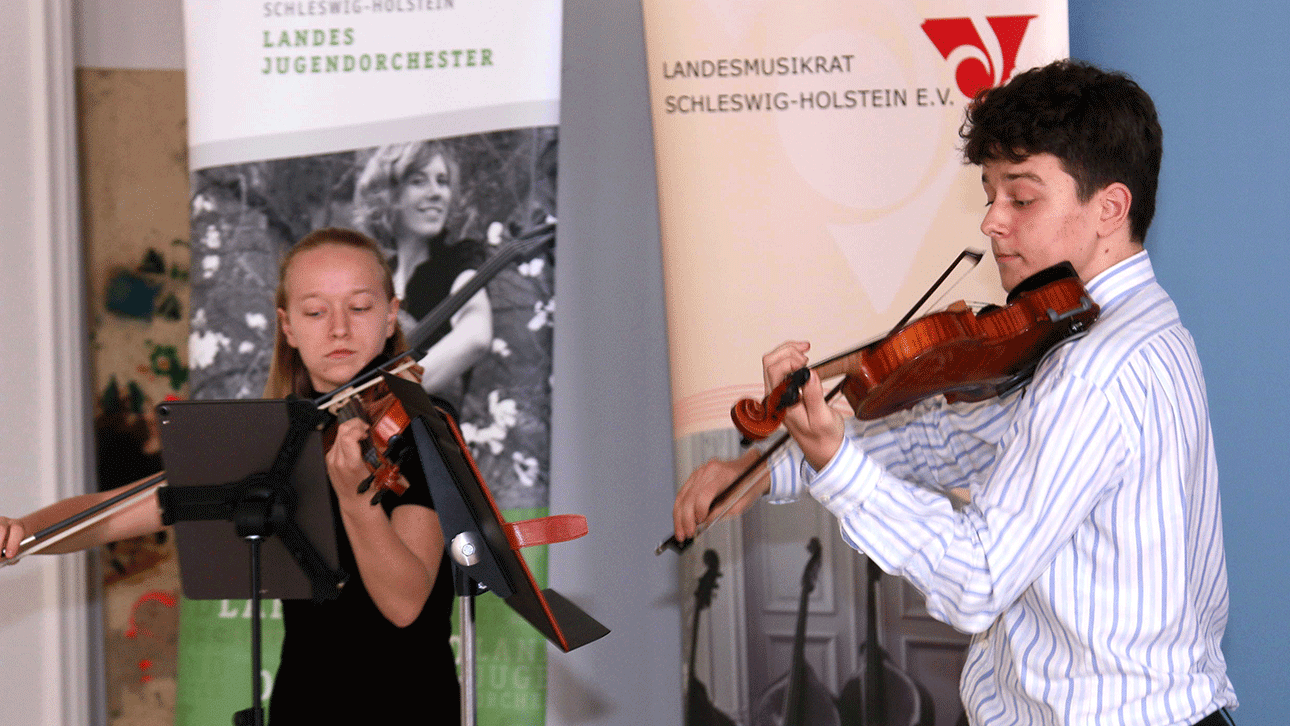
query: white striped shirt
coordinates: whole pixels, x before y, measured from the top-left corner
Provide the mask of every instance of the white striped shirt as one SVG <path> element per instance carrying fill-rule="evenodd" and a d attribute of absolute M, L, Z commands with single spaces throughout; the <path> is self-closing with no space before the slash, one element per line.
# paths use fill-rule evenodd
<path fill-rule="evenodd" d="M 838 518 L 844 539 L 889 572 L 906 578 L 925 595 L 930 614 L 973 636 L 961 680 L 961 695 L 973 726 L 1024 724 L 1186 725 L 1236 701 L 1220 647 L 1229 609 L 1217 474 L 1204 383 L 1193 340 L 1155 277 L 1147 253 L 1140 253 L 1096 277 L 1086 288 L 1103 311 L 1086 336 L 1059 347 L 1043 361 L 1026 389 L 1007 398 L 951 406 L 940 397 L 876 422 L 851 421 L 841 450 L 822 471 L 814 473 L 795 446 L 774 461 L 771 500 L 795 499 L 803 487 Z M 944 492 L 966 486 L 972 503 L 956 510 Z"/>

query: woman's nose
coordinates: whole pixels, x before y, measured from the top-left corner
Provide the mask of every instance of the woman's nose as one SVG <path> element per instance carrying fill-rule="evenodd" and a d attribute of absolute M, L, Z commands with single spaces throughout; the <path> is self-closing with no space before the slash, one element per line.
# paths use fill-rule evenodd
<path fill-rule="evenodd" d="M 343 312 L 338 312 L 332 315 L 331 322 L 331 331 L 333 337 L 344 337 L 347 333 L 349 329 L 349 325 L 348 316 Z"/>

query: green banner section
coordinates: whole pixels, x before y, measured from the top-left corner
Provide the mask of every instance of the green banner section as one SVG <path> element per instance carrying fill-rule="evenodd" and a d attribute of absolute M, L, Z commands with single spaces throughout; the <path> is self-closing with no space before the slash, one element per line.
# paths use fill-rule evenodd
<path fill-rule="evenodd" d="M 234 713 L 251 707 L 251 618 L 253 613 L 250 600 L 193 600 L 185 598 L 181 599 L 178 671 L 182 685 L 176 694 L 175 726 L 218 724 L 230 723 Z M 283 631 L 281 601 L 262 601 L 262 691 L 266 708 L 279 661 Z"/>
<path fill-rule="evenodd" d="M 230 722 L 235 712 L 251 707 L 251 600 L 189 600 L 181 600 L 178 672 L 183 685 L 176 694 L 175 726 L 205 726 Z M 479 726 L 540 726 L 545 720 L 546 678 L 546 638 L 496 596 L 487 592 L 476 599 L 476 658 L 477 712 Z M 266 709 L 279 661 L 283 631 L 281 601 L 262 602 L 262 692 Z M 547 546 L 526 549 L 522 554 L 540 588 L 547 585 Z M 503 516 L 509 522 L 547 516 L 548 508 L 504 509 Z M 453 646 L 461 660 L 457 612 L 453 612 Z"/>

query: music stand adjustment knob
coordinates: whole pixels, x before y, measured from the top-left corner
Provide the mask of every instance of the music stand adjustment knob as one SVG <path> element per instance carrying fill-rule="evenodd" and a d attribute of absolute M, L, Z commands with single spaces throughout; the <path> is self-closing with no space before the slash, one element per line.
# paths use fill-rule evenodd
<path fill-rule="evenodd" d="M 464 567 L 472 566 L 480 562 L 479 546 L 475 534 L 471 532 L 461 532 L 452 539 L 450 549 L 452 558 L 456 563 Z"/>

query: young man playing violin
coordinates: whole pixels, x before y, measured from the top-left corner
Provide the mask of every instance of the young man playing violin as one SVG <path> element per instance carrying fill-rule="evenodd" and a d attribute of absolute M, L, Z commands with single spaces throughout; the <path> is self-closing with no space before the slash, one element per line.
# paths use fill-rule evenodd
<path fill-rule="evenodd" d="M 813 374 L 784 420 L 795 444 L 769 460 L 770 477 L 759 486 L 775 502 L 810 494 L 834 514 L 848 543 L 923 592 L 931 615 L 973 636 L 961 680 L 961 696 L 971 724 L 1140 724 L 1154 726 L 1231 723 L 1225 709 L 1237 706 L 1220 645 L 1227 619 L 1228 597 L 1216 466 L 1203 377 L 1192 338 L 1180 322 L 1175 306 L 1156 281 L 1143 244 L 1153 213 L 1163 138 L 1152 101 L 1136 82 L 1080 63 L 1061 61 L 1024 73 L 973 101 L 961 132 L 966 160 L 981 167 L 987 210 L 980 229 L 990 238 L 1005 290 L 1055 263 L 1069 260 L 1102 313 L 1085 336 L 1057 347 L 1041 362 L 1028 386 L 1003 398 L 950 405 L 940 396 L 877 421 L 846 420 L 825 402 L 819 377 Z M 758 456 L 754 449 L 735 461 L 712 461 L 697 469 L 679 491 L 674 508 L 675 537 L 687 540 L 710 515 L 714 498 Z M 808 343 L 790 340 L 763 357 L 766 391 L 807 363 Z M 731 511 L 744 511 L 753 497 L 745 497 Z M 949 494 L 966 490 L 967 504 Z"/>

